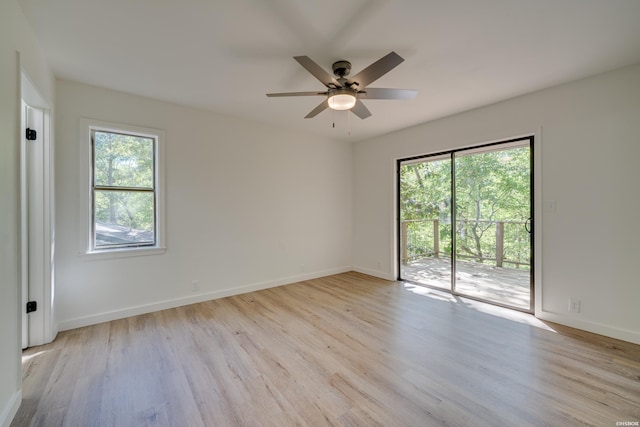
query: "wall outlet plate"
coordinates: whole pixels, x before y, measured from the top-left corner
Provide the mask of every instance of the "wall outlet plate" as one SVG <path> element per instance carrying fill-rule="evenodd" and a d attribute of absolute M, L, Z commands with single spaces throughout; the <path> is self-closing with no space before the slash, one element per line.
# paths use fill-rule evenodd
<path fill-rule="evenodd" d="M 576 298 L 570 298 L 569 301 L 568 308 L 569 312 L 579 313 L 580 311 L 580 300 Z"/>

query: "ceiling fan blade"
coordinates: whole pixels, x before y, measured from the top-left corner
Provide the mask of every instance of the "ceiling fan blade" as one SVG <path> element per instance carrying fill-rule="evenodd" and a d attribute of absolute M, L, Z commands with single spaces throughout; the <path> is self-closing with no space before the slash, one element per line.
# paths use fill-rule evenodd
<path fill-rule="evenodd" d="M 333 77 L 328 73 L 321 67 L 307 56 L 297 56 L 293 58 L 310 73 L 326 86 L 329 87 L 332 85 L 336 87 L 342 87 L 342 85 Z"/>
<path fill-rule="evenodd" d="M 351 110 L 349 110 L 362 119 L 366 119 L 366 118 L 371 116 L 372 114 L 364 104 L 358 99 L 355 105 Z"/>
<path fill-rule="evenodd" d="M 358 83 L 359 88 L 363 88 L 379 78 L 391 70 L 404 61 L 404 59 L 394 52 L 390 52 L 390 53 L 367 67 L 351 78 L 348 81 Z"/>
<path fill-rule="evenodd" d="M 382 88 L 367 88 L 357 94 L 359 97 L 367 99 L 412 99 L 416 97 L 418 92 L 417 90 L 402 89 Z"/>
<path fill-rule="evenodd" d="M 312 91 L 314 92 L 308 91 L 310 92 L 301 92 L 279 93 L 269 93 L 265 95 L 268 97 L 280 97 L 299 96 L 308 96 L 327 95 L 327 92 L 322 92 Z"/>
<path fill-rule="evenodd" d="M 328 108 L 328 100 L 325 100 L 305 116 L 305 120 L 307 118 L 312 118 L 319 114 L 321 112 Z"/>

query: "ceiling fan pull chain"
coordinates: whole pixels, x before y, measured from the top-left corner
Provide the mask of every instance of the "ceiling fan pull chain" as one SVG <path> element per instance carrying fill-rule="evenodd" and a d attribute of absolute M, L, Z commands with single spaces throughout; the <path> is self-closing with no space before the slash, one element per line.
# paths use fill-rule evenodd
<path fill-rule="evenodd" d="M 348 120 L 348 136 L 352 135 L 351 134 L 351 117 L 350 110 L 347 110 Z"/>

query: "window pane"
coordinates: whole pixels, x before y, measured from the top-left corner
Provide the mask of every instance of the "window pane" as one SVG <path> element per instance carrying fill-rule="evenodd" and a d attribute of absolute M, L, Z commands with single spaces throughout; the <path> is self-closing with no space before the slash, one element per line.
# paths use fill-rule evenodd
<path fill-rule="evenodd" d="M 154 221 L 154 192 L 126 191 L 104 191 L 96 190 L 94 194 L 95 212 L 95 248 L 114 246 L 155 244 Z"/>
<path fill-rule="evenodd" d="M 94 131 L 94 173 L 95 185 L 146 188 L 152 188 L 154 183 L 154 154 L 154 139 L 152 138 L 98 131 Z"/>

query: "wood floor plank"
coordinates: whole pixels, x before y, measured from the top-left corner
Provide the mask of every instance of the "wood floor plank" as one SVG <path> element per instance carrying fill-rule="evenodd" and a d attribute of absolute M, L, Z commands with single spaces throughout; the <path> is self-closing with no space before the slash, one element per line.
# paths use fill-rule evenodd
<path fill-rule="evenodd" d="M 540 321 L 535 318 L 398 282 L 389 282 L 357 273 L 347 273 L 62 332 L 53 344 L 27 349 L 23 354 L 23 403 L 11 426 L 275 426 L 549 426 L 615 426 L 617 422 L 640 421 L 640 346 Z"/>

